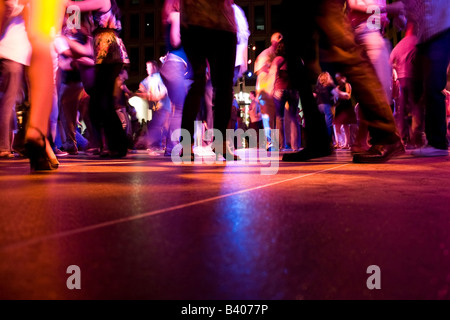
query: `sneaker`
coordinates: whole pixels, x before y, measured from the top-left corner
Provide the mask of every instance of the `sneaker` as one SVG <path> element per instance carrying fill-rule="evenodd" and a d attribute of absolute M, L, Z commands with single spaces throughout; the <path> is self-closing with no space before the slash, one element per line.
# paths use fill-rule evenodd
<path fill-rule="evenodd" d="M 67 156 L 70 153 L 66 152 L 65 152 L 59 149 L 60 148 L 55 148 L 54 153 L 57 157 Z"/>
<path fill-rule="evenodd" d="M 448 149 L 438 149 L 433 147 L 429 145 L 424 146 L 424 147 L 411 151 L 411 155 L 412 155 L 416 157 L 432 157 L 443 156 L 447 156 L 450 154 L 449 153 Z"/>

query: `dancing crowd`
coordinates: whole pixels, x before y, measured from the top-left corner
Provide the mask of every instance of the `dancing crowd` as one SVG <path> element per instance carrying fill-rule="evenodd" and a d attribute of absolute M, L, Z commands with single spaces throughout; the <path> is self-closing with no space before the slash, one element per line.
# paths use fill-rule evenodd
<path fill-rule="evenodd" d="M 77 155 L 81 150 L 106 158 L 123 158 L 138 148 L 144 137 L 144 146 L 151 154 L 161 149 L 166 157 L 176 152 L 185 161 L 194 161 L 201 140 L 213 156 L 228 161 L 240 161 L 234 149 L 242 146 L 224 138 L 228 129 L 237 130 L 243 121 L 232 89 L 248 69 L 248 40 L 251 32 L 244 12 L 233 0 L 165 0 L 161 14 L 167 54 L 156 61 L 146 61 L 148 75 L 134 93 L 126 85 L 130 61 L 122 37 L 121 12 L 115 0 L 1 0 L 0 5 L 0 57 L 1 79 L 0 108 L 0 158 L 9 159 L 18 155 L 29 159 L 31 172 L 56 170 L 63 155 Z M 283 27 L 272 34 L 270 46 L 257 55 L 254 71 L 257 77 L 255 90 L 250 92 L 249 127 L 258 133 L 257 146 L 272 151 L 284 151 L 282 161 L 295 162 L 330 156 L 337 148 L 351 150 L 354 163 L 382 163 L 411 149 L 412 156 L 448 156 L 450 101 L 448 79 L 450 56 L 450 0 L 405 0 L 388 3 L 384 0 L 319 0 L 304 6 L 300 1 L 283 0 Z M 152 116 L 148 123 L 141 123 L 136 110 L 129 102 L 135 95 L 147 103 Z M 386 34 L 389 24 L 405 35 L 393 49 Z M 205 134 L 214 127 L 217 136 Z"/>

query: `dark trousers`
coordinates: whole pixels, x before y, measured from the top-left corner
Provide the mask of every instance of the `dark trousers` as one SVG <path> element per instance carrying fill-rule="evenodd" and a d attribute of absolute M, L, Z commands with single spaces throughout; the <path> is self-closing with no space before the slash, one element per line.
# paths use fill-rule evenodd
<path fill-rule="evenodd" d="M 128 148 L 126 133 L 123 129 L 122 124 L 114 108 L 114 98 L 113 93 L 116 79 L 122 69 L 123 64 L 100 64 L 96 65 L 94 85 L 94 89 L 90 97 L 89 106 L 89 111 L 92 124 L 96 133 L 96 138 L 102 141 L 103 136 L 110 152 L 115 153 L 120 156 L 126 156 Z"/>
<path fill-rule="evenodd" d="M 416 73 L 414 76 L 416 80 L 419 80 L 420 87 L 416 88 L 416 94 L 422 97 L 425 108 L 425 128 L 426 138 L 429 145 L 439 149 L 448 149 L 446 117 L 446 112 L 445 95 L 441 92 L 445 89 L 447 82 L 447 70 L 450 60 L 450 29 L 438 36 L 418 46 L 416 57 L 418 65 L 415 69 Z"/>
<path fill-rule="evenodd" d="M 181 34 L 183 46 L 193 70 L 193 82 L 187 94 L 183 108 L 182 129 L 187 129 L 191 136 L 191 143 L 194 143 L 194 122 L 196 119 L 205 93 L 207 64 L 209 64 L 211 81 L 213 86 L 214 122 L 214 128 L 221 132 L 225 141 L 227 127 L 231 116 L 231 112 L 233 97 L 233 81 L 237 39 L 235 33 L 225 31 L 209 29 L 195 26 L 191 26 L 187 29 L 181 28 Z"/>
<path fill-rule="evenodd" d="M 324 119 L 318 109 L 310 87 L 316 83 L 318 75 L 322 70 L 321 66 L 327 64 L 331 65 L 347 77 L 353 88 L 353 94 L 360 105 L 361 111 L 368 127 L 372 139 L 371 144 L 387 144 L 396 142 L 399 138 L 392 111 L 387 97 L 373 67 L 363 49 L 356 44 L 353 31 L 348 19 L 343 10 L 345 0 L 318 0 L 310 4 L 306 10 L 302 1 L 284 0 L 283 5 L 285 23 L 283 32 L 286 46 L 289 73 L 294 86 L 299 91 L 303 109 L 305 122 L 305 143 L 307 147 L 331 142 L 327 133 Z"/>

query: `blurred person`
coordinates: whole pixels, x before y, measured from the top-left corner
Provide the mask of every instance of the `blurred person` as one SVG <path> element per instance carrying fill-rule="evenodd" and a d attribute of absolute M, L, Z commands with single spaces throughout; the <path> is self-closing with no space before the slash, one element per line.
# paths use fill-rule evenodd
<path fill-rule="evenodd" d="M 279 42 L 283 39 L 283 35 L 277 31 L 271 37 L 271 45 L 260 53 L 255 60 L 254 71 L 257 77 L 256 84 L 256 93 L 261 105 L 261 110 L 268 146 L 268 150 L 270 150 L 272 146 L 271 135 L 271 130 L 276 128 L 276 120 L 275 103 L 272 95 L 275 81 L 275 75 L 270 68 L 273 60 L 276 56 L 276 51 Z"/>
<path fill-rule="evenodd" d="M 12 141 L 11 136 L 13 129 L 11 125 L 15 109 L 17 98 L 24 89 L 24 82 L 25 66 L 29 66 L 31 55 L 31 46 L 28 39 L 23 14 L 24 5 L 19 5 L 19 0 L 11 1 L 1 1 L 3 15 L 2 20 L 0 44 L 0 55 L 1 89 L 2 94 L 0 98 L 0 158 L 13 158 Z"/>
<path fill-rule="evenodd" d="M 328 134 L 331 140 L 336 139 L 333 135 L 333 129 L 334 113 L 333 109 L 334 102 L 337 97 L 335 89 L 337 88 L 329 72 L 326 71 L 319 74 L 316 85 L 315 90 L 315 96 L 317 101 L 317 105 L 320 112 L 324 115 L 327 128 Z"/>
<path fill-rule="evenodd" d="M 278 44 L 275 52 L 276 56 L 272 61 L 270 74 L 271 73 L 275 74 L 274 88 L 272 94 L 275 103 L 276 117 L 276 127 L 279 131 L 279 141 L 278 150 L 285 151 L 289 148 L 287 141 L 290 141 L 292 149 L 295 150 L 299 148 L 297 143 L 299 134 L 298 129 L 298 124 L 296 114 L 298 111 L 299 96 L 297 91 L 292 88 L 287 69 L 287 65 L 285 55 L 285 46 L 282 39 Z M 285 115 L 286 103 L 288 106 L 290 140 L 285 135 Z"/>
<path fill-rule="evenodd" d="M 411 152 L 413 156 L 423 157 L 444 156 L 448 156 L 449 152 L 448 150 L 449 142 L 447 138 L 446 107 L 446 98 L 443 92 L 447 84 L 447 74 L 450 61 L 450 0 L 425 0 L 421 1 L 415 0 L 404 0 L 406 8 L 408 21 L 413 22 L 418 27 L 417 32 L 418 43 L 417 47 L 416 58 L 417 65 L 414 69 L 414 77 L 418 84 L 415 88 L 416 100 L 422 99 L 425 110 L 425 132 L 427 141 L 426 145 Z"/>
<path fill-rule="evenodd" d="M 190 137 L 191 150 L 185 150 L 188 144 L 185 140 L 182 157 L 193 159 L 194 133 L 194 124 L 200 109 L 205 94 L 207 65 L 209 65 L 211 82 L 213 89 L 214 119 L 214 126 L 223 136 L 222 146 L 215 143 L 216 157 L 223 155 L 226 160 L 237 160 L 241 159 L 231 151 L 226 142 L 226 131 L 231 115 L 233 79 L 236 59 L 237 31 L 234 11 L 229 0 L 181 0 L 180 16 L 181 20 L 181 36 L 183 47 L 193 71 L 193 81 L 186 97 L 183 109 L 182 129 L 188 130 Z"/>
<path fill-rule="evenodd" d="M 396 72 L 398 84 L 398 102 L 395 114 L 398 128 L 401 136 L 407 146 L 412 146 L 418 148 L 423 146 L 424 117 L 422 105 L 414 103 L 414 75 L 413 71 L 415 62 L 416 51 L 418 40 L 416 35 L 414 23 L 408 21 L 404 38 L 394 47 L 390 55 L 391 62 Z M 409 118 L 411 114 L 411 124 Z"/>
<path fill-rule="evenodd" d="M 109 156 L 115 158 L 126 157 L 128 149 L 128 142 L 125 132 L 122 128 L 122 124 L 114 108 L 114 89 L 116 80 L 123 68 L 130 63 L 125 45 L 119 35 L 122 29 L 121 22 L 121 12 L 115 0 L 85 0 L 81 1 L 68 1 L 67 6 L 76 6 L 83 12 L 92 12 L 93 24 L 92 30 L 94 47 L 95 73 L 93 77 L 94 81 L 92 90 L 86 89 L 90 97 L 89 104 L 89 112 L 95 135 L 95 139 L 101 142 L 101 156 Z"/>
<path fill-rule="evenodd" d="M 231 114 L 229 123 L 228 128 L 229 129 L 233 130 L 235 133 L 238 128 L 238 119 L 240 116 L 240 107 L 233 90 L 232 92 L 233 96 Z M 236 138 L 233 138 L 233 141 L 229 139 L 228 143 L 229 145 L 234 147 L 234 149 L 237 149 L 238 143 L 238 141 L 236 141 Z M 238 136 L 237 140 L 239 140 Z"/>
<path fill-rule="evenodd" d="M 123 69 L 117 78 L 114 91 L 114 104 L 116 112 L 122 124 L 122 127 L 126 134 L 128 142 L 128 150 L 135 150 L 133 136 L 134 136 L 133 127 L 132 121 L 137 121 L 136 111 L 133 107 L 129 105 L 128 100 L 133 94 L 128 88 L 125 83 L 128 79 L 128 73 L 126 69 Z"/>
<path fill-rule="evenodd" d="M 191 75 L 189 63 L 181 41 L 180 26 L 180 0 L 165 0 L 162 12 L 162 20 L 164 31 L 167 53 L 163 61 L 160 71 L 161 77 L 167 89 L 168 95 L 172 105 L 172 112 L 168 132 L 168 137 L 164 154 L 166 156 L 170 156 L 172 152 L 175 142 L 179 142 L 179 138 L 172 142 L 172 135 L 176 130 L 181 128 L 184 101 L 189 87 L 189 79 Z"/>
<path fill-rule="evenodd" d="M 391 80 L 392 70 L 392 66 L 390 62 L 390 46 L 384 36 L 385 31 L 390 22 L 389 17 L 394 17 L 396 26 L 402 30 L 404 27 L 405 15 L 404 7 L 401 0 L 387 5 L 386 0 L 347 0 L 348 15 L 355 33 L 355 39 L 358 44 L 362 45 L 366 53 L 373 65 L 387 95 L 389 101 L 392 105 L 392 85 Z"/>
<path fill-rule="evenodd" d="M 248 41 L 250 34 L 248 23 L 245 13 L 241 7 L 236 4 L 234 0 L 231 0 L 234 11 L 236 21 L 237 31 L 237 47 L 236 54 L 235 69 L 233 83 L 235 86 L 239 78 L 241 78 L 248 69 Z"/>
<path fill-rule="evenodd" d="M 336 140 L 339 142 L 339 148 L 350 149 L 353 143 L 352 128 L 357 125 L 357 118 L 352 98 L 352 88 L 350 83 L 348 83 L 346 77 L 340 73 L 336 73 L 335 77 L 337 82 L 337 89 L 340 93 L 338 98 L 335 104 L 335 109 L 333 125 L 334 127 Z M 341 129 L 343 129 L 343 144 L 340 143 Z"/>
<path fill-rule="evenodd" d="M 405 13 L 403 3 L 399 1 L 389 4 L 384 0 L 347 0 L 347 13 L 354 31 L 356 43 L 362 46 L 365 53 L 373 65 L 377 75 L 384 89 L 389 103 L 393 110 L 392 83 L 392 66 L 390 62 L 390 43 L 385 37 L 386 28 L 390 23 L 390 18 L 394 18 L 394 25 L 400 30 L 404 28 L 405 20 Z M 365 122 L 362 118 L 358 128 L 357 139 L 352 151 L 357 152 L 362 152 L 368 149 L 369 132 Z M 359 113 L 358 117 L 363 118 L 363 113 Z"/>
<path fill-rule="evenodd" d="M 261 114 L 261 107 L 258 100 L 256 96 L 256 93 L 253 89 L 249 94 L 250 102 L 251 100 L 249 107 L 248 106 L 249 122 L 249 129 L 253 129 L 256 131 L 257 141 L 257 146 L 259 149 L 260 145 L 260 130 L 263 130 L 263 126 Z"/>
<path fill-rule="evenodd" d="M 398 134 L 390 104 L 386 94 L 372 64 L 365 54 L 363 49 L 355 41 L 354 32 L 344 11 L 345 0 L 321 0 L 311 3 L 305 11 L 300 2 L 284 0 L 282 4 L 284 19 L 284 28 L 283 33 L 286 46 L 288 69 L 294 88 L 298 88 L 303 109 L 305 136 L 305 147 L 299 152 L 283 154 L 283 161 L 305 161 L 331 155 L 333 150 L 325 121 L 318 108 L 312 92 L 312 86 L 321 70 L 321 64 L 326 63 L 335 66 L 338 72 L 345 74 L 348 80 L 352 84 L 354 97 L 359 103 L 371 137 L 371 148 L 366 152 L 353 154 L 353 163 L 381 163 L 405 152 L 402 142 Z"/>
<path fill-rule="evenodd" d="M 59 55 L 58 61 L 60 78 L 59 97 L 60 118 L 65 136 L 61 149 L 72 155 L 78 155 L 78 149 L 77 137 L 78 127 L 78 115 L 80 107 L 80 101 L 82 93 L 85 90 L 79 65 L 87 65 L 94 66 L 92 39 L 85 21 L 81 29 L 69 28 L 65 23 L 61 35 L 55 39 L 55 46 Z M 82 13 L 82 20 L 86 21 L 88 14 Z"/>
<path fill-rule="evenodd" d="M 155 155 L 155 152 L 163 150 L 166 146 L 169 139 L 168 134 L 171 118 L 172 111 L 171 102 L 168 95 L 168 90 L 165 85 L 160 74 L 160 70 L 157 61 L 153 60 L 146 63 L 147 71 L 148 76 L 139 83 L 138 96 L 141 96 L 149 102 L 149 107 L 152 111 L 152 118 L 149 122 L 148 127 L 148 145 L 149 153 Z"/>

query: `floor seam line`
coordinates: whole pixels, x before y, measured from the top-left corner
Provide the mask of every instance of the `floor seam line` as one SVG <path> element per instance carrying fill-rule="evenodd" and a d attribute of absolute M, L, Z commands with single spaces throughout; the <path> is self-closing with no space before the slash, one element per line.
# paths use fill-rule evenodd
<path fill-rule="evenodd" d="M 4 251 L 27 246 L 50 240 L 78 234 L 119 224 L 133 221 L 160 214 L 167 212 L 174 211 L 197 205 L 198 205 L 222 199 L 256 190 L 262 189 L 287 182 L 330 171 L 349 165 L 348 163 L 338 166 L 309 173 L 283 180 L 270 183 L 260 186 L 245 189 L 205 199 L 187 203 L 162 209 L 155 210 L 129 217 L 117 219 L 110 221 L 66 231 L 21 242 L 16 244 L 8 245 L 0 249 L 0 251 Z"/>

